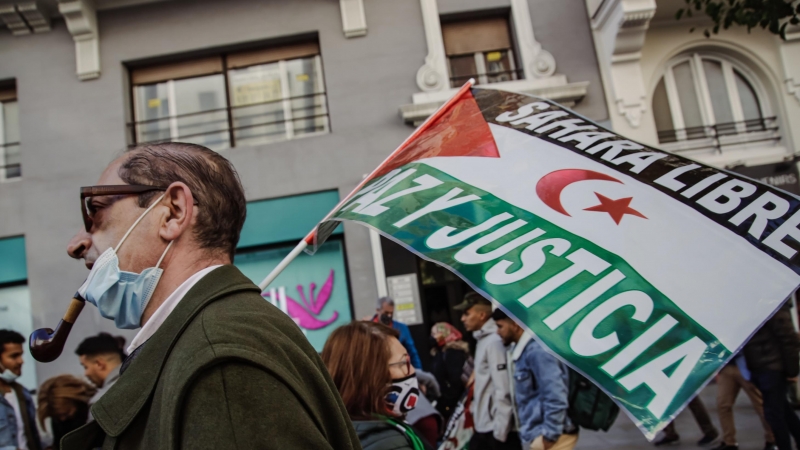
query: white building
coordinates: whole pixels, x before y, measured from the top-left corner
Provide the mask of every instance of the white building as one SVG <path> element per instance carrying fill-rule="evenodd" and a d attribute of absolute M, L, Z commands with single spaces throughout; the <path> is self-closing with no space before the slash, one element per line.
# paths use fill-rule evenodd
<path fill-rule="evenodd" d="M 706 38 L 702 31 L 710 27 L 711 20 L 696 11 L 694 17 L 676 20 L 676 12 L 687 4 L 682 0 L 586 0 L 594 36 L 612 125 L 615 131 L 638 141 L 719 167 L 731 169 L 800 195 L 795 159 L 800 149 L 800 131 L 796 126 L 800 121 L 800 28 L 789 29 L 786 42 L 762 29 L 755 29 L 748 33 L 744 27 L 734 27 Z"/>

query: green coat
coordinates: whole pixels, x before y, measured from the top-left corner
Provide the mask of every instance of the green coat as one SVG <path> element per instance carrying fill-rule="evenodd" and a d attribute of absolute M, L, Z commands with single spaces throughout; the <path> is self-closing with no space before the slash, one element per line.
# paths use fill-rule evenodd
<path fill-rule="evenodd" d="M 96 420 L 62 438 L 63 450 L 89 449 L 100 445 L 104 449 L 165 449 L 361 449 L 359 442 L 337 390 L 320 358 L 292 319 L 261 297 L 259 289 L 235 267 L 228 265 L 214 270 L 203 278 L 190 290 L 140 352 L 117 382 L 90 410 Z"/>

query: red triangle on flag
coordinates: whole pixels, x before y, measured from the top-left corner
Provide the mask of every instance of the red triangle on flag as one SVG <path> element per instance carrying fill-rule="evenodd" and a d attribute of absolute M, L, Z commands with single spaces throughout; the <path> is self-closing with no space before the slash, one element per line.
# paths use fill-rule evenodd
<path fill-rule="evenodd" d="M 393 156 L 389 159 L 375 172 L 371 178 L 378 177 L 406 164 L 425 158 L 457 156 L 468 157 L 489 157 L 498 158 L 500 155 L 488 124 L 485 120 L 470 90 L 466 88 L 459 98 L 451 102 L 448 109 L 432 122 L 426 123 L 415 138 L 408 141 L 405 146 L 396 150 Z"/>

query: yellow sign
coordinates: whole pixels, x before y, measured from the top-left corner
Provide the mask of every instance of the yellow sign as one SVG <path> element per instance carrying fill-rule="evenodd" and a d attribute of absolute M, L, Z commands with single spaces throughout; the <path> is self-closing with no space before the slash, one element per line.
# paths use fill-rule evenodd
<path fill-rule="evenodd" d="M 309 80 L 309 75 L 304 73 L 302 74 L 297 74 L 296 76 L 296 80 L 301 82 L 305 82 Z"/>
<path fill-rule="evenodd" d="M 488 62 L 493 62 L 500 61 L 502 58 L 502 52 L 498 51 L 494 51 L 496 52 L 490 52 L 486 54 L 486 58 Z"/>
<path fill-rule="evenodd" d="M 233 84 L 233 90 L 232 94 L 233 106 L 238 106 L 262 103 L 282 99 L 281 80 L 277 78 L 256 78 L 235 80 Z"/>
<path fill-rule="evenodd" d="M 148 108 L 157 108 L 161 106 L 161 99 L 159 98 L 152 98 L 154 99 L 149 99 L 147 103 Z"/>

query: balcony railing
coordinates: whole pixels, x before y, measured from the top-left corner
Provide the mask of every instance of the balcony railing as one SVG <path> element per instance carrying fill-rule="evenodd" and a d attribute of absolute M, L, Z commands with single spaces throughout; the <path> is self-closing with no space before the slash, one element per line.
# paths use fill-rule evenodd
<path fill-rule="evenodd" d="M 2 155 L 2 159 L 0 159 L 0 180 L 16 178 L 21 177 L 21 167 L 20 142 L 13 142 L 11 143 L 0 144 L 0 155 Z"/>
<path fill-rule="evenodd" d="M 175 140 L 200 144 L 215 150 L 233 147 L 237 145 L 254 145 L 285 140 L 329 131 L 329 122 L 326 97 L 325 93 L 317 93 L 264 102 L 213 109 L 190 113 L 142 120 L 128 124 L 129 140 L 134 144 L 161 142 Z"/>
<path fill-rule="evenodd" d="M 710 148 L 720 151 L 725 147 L 737 145 L 780 140 L 779 128 L 776 117 L 769 117 L 742 121 L 670 130 L 658 130 L 659 143 L 678 150 L 688 150 Z"/>

